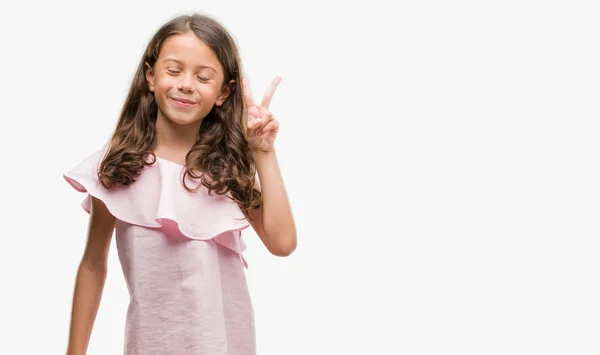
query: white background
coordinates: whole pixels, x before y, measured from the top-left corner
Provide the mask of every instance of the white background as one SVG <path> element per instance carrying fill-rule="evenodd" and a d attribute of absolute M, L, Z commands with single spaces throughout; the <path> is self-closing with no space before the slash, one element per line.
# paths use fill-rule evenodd
<path fill-rule="evenodd" d="M 0 10 L 1 62 L 1 192 L 2 239 L 0 251 L 0 354 L 62 354 L 66 348 L 75 273 L 84 248 L 88 215 L 79 207 L 83 197 L 64 181 L 61 175 L 104 144 L 111 133 L 144 47 L 160 25 L 175 15 L 197 11 L 216 17 L 235 35 L 255 98 L 259 100 L 275 75 L 283 76 L 270 108 L 282 125 L 275 145 L 298 227 L 299 247 L 288 259 L 271 256 L 253 232 L 246 232 L 249 285 L 256 313 L 258 354 L 600 354 L 599 160 L 600 14 L 591 1 L 487 1 L 341 2 L 326 1 L 278 2 L 172 1 L 123 1 L 113 4 L 78 2 L 5 2 Z M 128 295 L 112 239 L 108 277 L 89 347 L 89 355 L 121 354 Z"/>

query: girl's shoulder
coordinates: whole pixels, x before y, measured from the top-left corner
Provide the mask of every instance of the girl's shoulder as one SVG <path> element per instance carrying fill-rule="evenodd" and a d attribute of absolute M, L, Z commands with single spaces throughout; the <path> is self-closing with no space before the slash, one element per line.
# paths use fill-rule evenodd
<path fill-rule="evenodd" d="M 91 152 L 68 170 L 62 173 L 63 179 L 73 188 L 78 192 L 85 193 L 85 197 L 81 205 L 86 212 L 90 213 L 92 196 L 98 198 L 104 202 L 112 213 L 114 209 L 109 206 L 111 198 L 109 197 L 110 193 L 101 183 L 98 174 L 101 163 L 106 151 L 106 146 Z"/>
<path fill-rule="evenodd" d="M 69 170 L 63 173 L 63 177 L 68 178 L 66 177 L 75 174 L 89 174 L 93 172 L 97 173 L 99 169 L 101 161 L 104 156 L 106 151 L 106 147 L 104 147 L 91 152 L 86 156 L 78 162 Z"/>

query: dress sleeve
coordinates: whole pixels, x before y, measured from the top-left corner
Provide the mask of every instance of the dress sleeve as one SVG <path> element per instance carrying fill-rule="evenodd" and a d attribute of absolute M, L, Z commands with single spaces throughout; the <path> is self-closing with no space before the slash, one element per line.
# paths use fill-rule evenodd
<path fill-rule="evenodd" d="M 105 188 L 101 184 L 98 178 L 98 170 L 102 156 L 102 150 L 99 150 L 87 157 L 75 167 L 63 174 L 63 178 L 77 191 L 86 194 L 81 204 L 82 208 L 88 213 L 90 213 L 91 201 L 91 196 L 99 197 L 105 194 L 101 191 Z"/>

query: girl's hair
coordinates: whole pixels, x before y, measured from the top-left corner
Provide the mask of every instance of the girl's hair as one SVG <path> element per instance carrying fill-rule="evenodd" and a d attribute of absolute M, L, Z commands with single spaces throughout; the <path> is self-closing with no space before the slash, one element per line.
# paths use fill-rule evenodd
<path fill-rule="evenodd" d="M 145 73 L 145 61 L 154 67 L 164 41 L 171 36 L 191 32 L 212 49 L 216 55 L 224 71 L 223 85 L 230 85 L 230 94 L 220 107 L 215 105 L 202 122 L 197 141 L 186 156 L 185 172 L 182 176 L 182 183 L 187 190 L 191 192 L 202 186 L 208 188 L 209 193 L 214 192 L 220 195 L 230 193 L 229 198 L 236 202 L 247 218 L 248 211 L 259 207 L 262 201 L 260 192 L 254 188 L 256 167 L 250 151 L 246 136 L 246 124 L 245 120 L 247 109 L 244 102 L 241 85 L 241 64 L 236 44 L 225 28 L 219 22 L 204 15 L 194 14 L 190 16 L 179 16 L 164 24 L 151 39 L 139 64 L 105 155 L 100 165 L 98 176 L 101 184 L 110 189 L 133 183 L 146 166 L 154 164 L 156 160 L 153 151 L 156 136 L 155 127 L 158 109 L 154 96 L 147 84 Z M 186 185 L 186 175 L 200 180 L 200 184 L 192 189 Z M 231 79 L 236 80 L 232 85 L 228 84 Z"/>

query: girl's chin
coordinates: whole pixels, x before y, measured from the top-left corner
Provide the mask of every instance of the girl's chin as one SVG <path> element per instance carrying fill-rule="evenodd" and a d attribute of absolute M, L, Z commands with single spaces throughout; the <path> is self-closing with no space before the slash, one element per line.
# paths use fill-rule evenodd
<path fill-rule="evenodd" d="M 204 118 L 200 117 L 186 117 L 183 115 L 172 114 L 170 115 L 162 115 L 160 116 L 167 118 L 165 119 L 171 123 L 184 126 L 189 125 L 200 124 Z"/>

